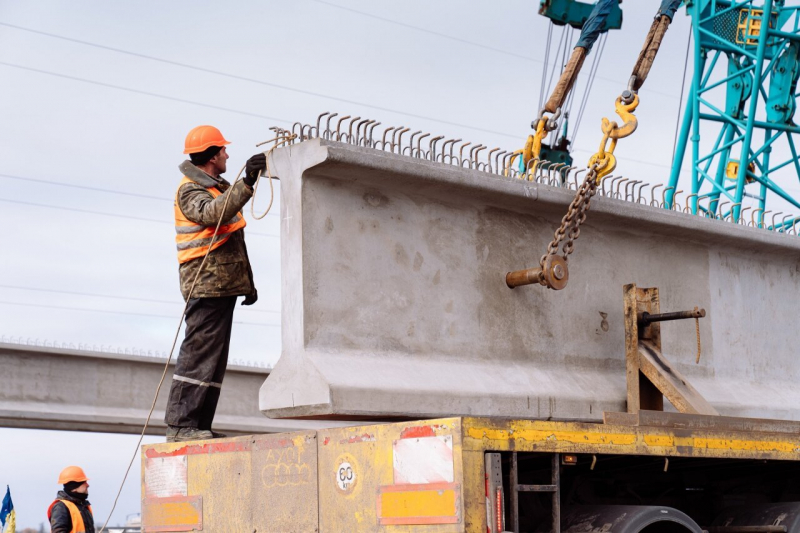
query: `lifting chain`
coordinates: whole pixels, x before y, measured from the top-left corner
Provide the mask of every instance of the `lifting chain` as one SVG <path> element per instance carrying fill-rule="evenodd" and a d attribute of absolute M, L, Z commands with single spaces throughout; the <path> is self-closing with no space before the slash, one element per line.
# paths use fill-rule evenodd
<path fill-rule="evenodd" d="M 540 258 L 540 265 L 543 269 L 548 256 L 557 255 L 560 244 L 567 236 L 567 241 L 563 248 L 563 257 L 565 264 L 568 260 L 568 256 L 574 251 L 574 242 L 580 235 L 580 227 L 586 219 L 591 199 L 596 193 L 598 184 L 597 171 L 597 164 L 593 163 L 570 205 L 566 214 L 562 219 L 560 227 L 555 231 L 553 239 L 547 247 L 547 253 Z"/>
<path fill-rule="evenodd" d="M 533 283 L 537 283 L 559 291 L 566 286 L 569 276 L 567 267 L 568 257 L 574 250 L 574 242 L 580 235 L 581 225 L 585 222 L 591 199 L 597 193 L 597 188 L 602 179 L 613 171 L 617 165 L 614 153 L 618 139 L 631 135 L 639 125 L 637 119 L 633 114 L 639 103 L 638 95 L 634 95 L 632 100 L 627 104 L 621 96 L 617 98 L 615 104 L 616 113 L 623 121 L 622 125 L 603 117 L 601 128 L 603 136 L 598 152 L 591 156 L 586 177 L 579 188 L 568 209 L 539 263 L 539 267 L 512 272 L 506 274 L 506 283 L 510 288 Z M 541 113 L 537 126 L 537 133 L 546 129 L 545 124 L 546 120 Z M 563 255 L 559 255 L 559 247 L 566 238 L 562 251 Z"/>

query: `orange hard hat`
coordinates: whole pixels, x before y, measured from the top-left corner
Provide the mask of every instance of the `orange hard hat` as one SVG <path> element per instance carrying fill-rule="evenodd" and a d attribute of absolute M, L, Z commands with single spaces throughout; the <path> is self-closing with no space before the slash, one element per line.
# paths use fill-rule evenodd
<path fill-rule="evenodd" d="M 64 469 L 59 473 L 58 483 L 63 485 L 70 482 L 84 482 L 89 480 L 82 468 L 75 466 L 69 466 Z"/>
<path fill-rule="evenodd" d="M 190 154 L 202 152 L 207 149 L 213 146 L 224 146 L 230 144 L 223 136 L 219 130 L 215 127 L 207 125 L 204 125 L 193 128 L 186 137 L 184 154 Z"/>

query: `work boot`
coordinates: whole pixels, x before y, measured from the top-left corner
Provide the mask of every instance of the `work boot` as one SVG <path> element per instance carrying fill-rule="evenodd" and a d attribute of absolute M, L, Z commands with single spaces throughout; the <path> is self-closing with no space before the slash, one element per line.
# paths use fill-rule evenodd
<path fill-rule="evenodd" d="M 210 430 L 213 436 L 213 438 L 217 439 L 218 438 L 226 438 L 227 436 L 227 434 L 226 434 L 212 430 Z"/>
<path fill-rule="evenodd" d="M 181 442 L 213 439 L 214 437 L 210 430 L 203 430 L 196 428 L 182 427 L 177 429 L 177 431 L 175 435 L 171 437 L 167 436 L 167 442 Z"/>
<path fill-rule="evenodd" d="M 173 442 L 176 440 L 174 440 L 177 434 L 180 429 L 180 427 L 172 426 L 168 425 L 167 427 L 166 434 L 166 441 L 169 442 Z"/>

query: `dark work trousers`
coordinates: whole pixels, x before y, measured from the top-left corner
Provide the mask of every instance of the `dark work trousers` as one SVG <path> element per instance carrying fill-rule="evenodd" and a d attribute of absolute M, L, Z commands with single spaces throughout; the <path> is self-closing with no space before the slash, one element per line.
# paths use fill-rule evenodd
<path fill-rule="evenodd" d="M 210 430 L 219 398 L 227 364 L 234 310 L 237 297 L 230 297 L 190 299 L 185 318 L 186 325 L 185 337 L 181 346 L 170 391 L 165 420 L 169 426 L 188 427 Z"/>

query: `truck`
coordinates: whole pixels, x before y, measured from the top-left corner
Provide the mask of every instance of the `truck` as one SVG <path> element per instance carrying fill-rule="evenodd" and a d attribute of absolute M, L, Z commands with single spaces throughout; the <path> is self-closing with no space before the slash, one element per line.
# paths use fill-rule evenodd
<path fill-rule="evenodd" d="M 260 391 L 260 410 L 269 417 L 318 420 L 321 429 L 142 447 L 142 531 L 281 532 L 646 532 L 771 533 L 800 531 L 800 427 L 797 352 L 800 330 L 791 326 L 800 282 L 800 241 L 789 232 L 682 212 L 665 206 L 638 181 L 633 187 L 611 175 L 602 182 L 569 262 L 569 286 L 559 291 L 509 284 L 506 275 L 536 262 L 578 186 L 579 170 L 541 164 L 523 174 L 508 174 L 508 153 L 399 127 L 377 135 L 372 120 L 324 114 L 311 125 L 295 124 L 291 144 L 272 152 L 272 172 L 281 179 L 282 355 Z M 346 427 L 324 428 L 330 420 L 353 422 Z"/>

